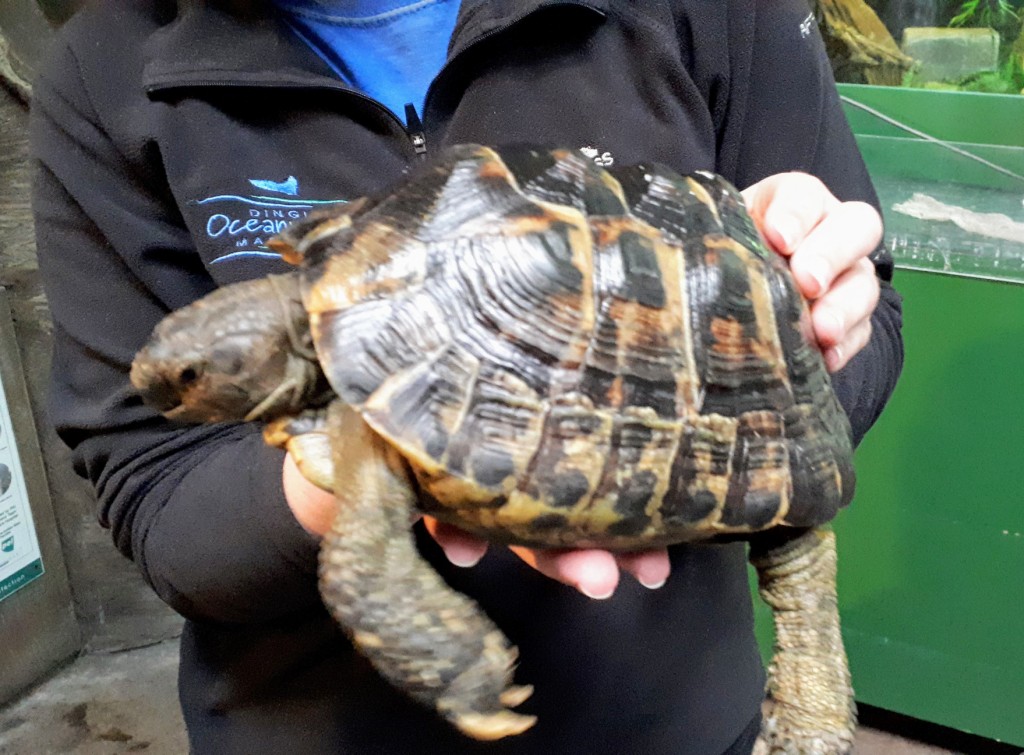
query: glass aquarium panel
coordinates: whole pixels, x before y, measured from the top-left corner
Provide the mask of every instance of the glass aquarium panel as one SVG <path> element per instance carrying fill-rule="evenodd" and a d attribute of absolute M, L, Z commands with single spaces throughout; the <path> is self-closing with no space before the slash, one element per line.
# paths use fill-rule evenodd
<path fill-rule="evenodd" d="M 817 18 L 846 107 L 846 111 L 880 195 L 886 222 L 888 244 L 899 267 L 1024 283 L 1024 0 L 813 0 Z"/>
<path fill-rule="evenodd" d="M 886 242 L 900 268 L 1024 283 L 1024 97 L 858 85 L 839 85 L 848 116 L 878 192 L 886 222 Z"/>

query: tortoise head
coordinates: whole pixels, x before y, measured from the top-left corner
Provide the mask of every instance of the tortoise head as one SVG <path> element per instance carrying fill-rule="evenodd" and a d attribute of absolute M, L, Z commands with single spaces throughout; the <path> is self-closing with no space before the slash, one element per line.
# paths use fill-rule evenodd
<path fill-rule="evenodd" d="M 134 358 L 130 380 L 146 402 L 174 421 L 197 422 L 268 419 L 321 403 L 326 399 L 326 384 L 312 347 L 307 318 L 300 296 L 297 273 L 249 281 L 218 289 L 195 303 L 174 312 L 159 323 L 146 346 Z"/>

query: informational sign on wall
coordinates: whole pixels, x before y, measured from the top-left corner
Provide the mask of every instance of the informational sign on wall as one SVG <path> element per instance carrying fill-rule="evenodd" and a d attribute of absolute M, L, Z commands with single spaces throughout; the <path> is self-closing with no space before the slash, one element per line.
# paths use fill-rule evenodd
<path fill-rule="evenodd" d="M 42 575 L 44 571 L 37 537 L 34 526 L 7 400 L 7 396 L 0 378 L 0 600 L 4 599 Z"/>

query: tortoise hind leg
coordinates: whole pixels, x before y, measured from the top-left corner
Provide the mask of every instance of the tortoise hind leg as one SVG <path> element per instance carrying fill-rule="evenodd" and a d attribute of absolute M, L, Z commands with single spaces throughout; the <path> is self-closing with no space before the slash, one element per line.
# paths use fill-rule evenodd
<path fill-rule="evenodd" d="M 471 599 L 451 589 L 417 551 L 412 530 L 415 499 L 399 455 L 376 435 L 354 410 L 337 401 L 329 410 L 339 511 L 320 549 L 320 591 L 329 610 L 383 677 L 422 703 L 432 707 L 462 731 L 477 739 L 496 739 L 526 731 L 536 719 L 507 710 L 528 698 L 531 689 L 510 684 L 517 651 Z"/>
<path fill-rule="evenodd" d="M 788 540 L 763 540 L 752 545 L 750 561 L 758 571 L 761 597 L 772 607 L 776 637 L 773 657 L 768 670 L 766 712 L 761 737 L 754 751 L 759 755 L 768 753 L 836 755 L 852 752 L 856 718 L 850 676 L 841 636 L 836 591 L 836 550 L 834 533 L 815 528 Z"/>

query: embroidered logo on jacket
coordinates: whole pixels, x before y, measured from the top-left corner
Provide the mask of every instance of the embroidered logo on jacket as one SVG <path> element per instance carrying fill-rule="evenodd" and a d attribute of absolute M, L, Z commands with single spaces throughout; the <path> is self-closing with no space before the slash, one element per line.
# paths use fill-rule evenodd
<path fill-rule="evenodd" d="M 580 152 L 585 156 L 591 159 L 596 165 L 603 167 L 611 167 L 614 163 L 614 158 L 609 151 L 601 152 L 599 149 L 592 146 L 585 146 L 580 148 Z"/>
<path fill-rule="evenodd" d="M 266 248 L 266 241 L 280 232 L 291 223 L 304 217 L 314 209 L 335 204 L 345 204 L 348 200 L 320 200 L 299 198 L 299 180 L 290 175 L 285 181 L 247 179 L 257 190 L 285 196 L 273 196 L 263 193 L 256 193 L 245 196 L 236 194 L 219 194 L 193 202 L 206 210 L 205 236 L 217 245 L 219 252 L 212 260 L 211 265 L 246 258 L 280 259 L 280 255 Z"/>
<path fill-rule="evenodd" d="M 248 179 L 250 184 L 257 188 L 262 190 L 285 194 L 289 196 L 298 196 L 298 182 L 297 178 L 293 176 L 289 176 L 284 182 L 277 182 L 269 180 L 253 179 Z"/>
<path fill-rule="evenodd" d="M 802 37 L 806 38 L 811 36 L 814 27 L 816 23 L 814 13 L 810 13 L 800 24 L 800 32 Z"/>

